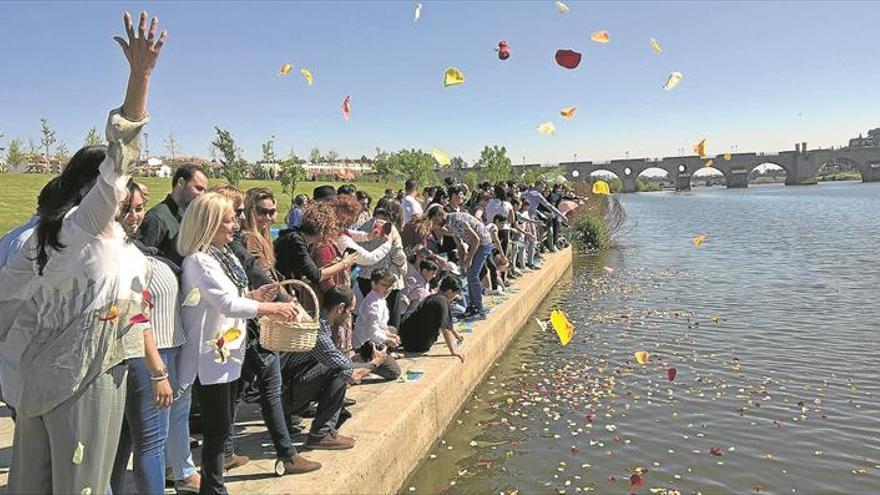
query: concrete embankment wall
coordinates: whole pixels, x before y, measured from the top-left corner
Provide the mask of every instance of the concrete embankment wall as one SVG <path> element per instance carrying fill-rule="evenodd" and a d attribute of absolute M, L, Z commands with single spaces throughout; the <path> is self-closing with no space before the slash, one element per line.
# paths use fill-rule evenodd
<path fill-rule="evenodd" d="M 467 357 L 464 364 L 450 355 L 445 344 L 436 344 L 428 355 L 400 360 L 402 370 L 415 369 L 425 371 L 424 377 L 419 382 L 367 384 L 350 388 L 347 396 L 357 400 L 357 404 L 350 409 L 354 416 L 341 429 L 341 433 L 355 437 L 357 441 L 355 448 L 345 451 L 326 451 L 304 452 L 306 456 L 323 464 L 322 469 L 306 475 L 275 477 L 270 474 L 274 463 L 273 456 L 255 456 L 254 449 L 243 449 L 244 453 L 252 456 L 252 463 L 227 475 L 227 485 L 232 493 L 365 494 L 395 494 L 441 435 L 470 394 L 536 308 L 572 263 L 571 248 L 547 256 L 541 270 L 526 274 L 516 282 L 519 291 L 494 308 L 487 319 L 476 323 L 473 332 L 466 334 L 464 347 Z M 262 443 L 269 441 L 263 436 Z"/>

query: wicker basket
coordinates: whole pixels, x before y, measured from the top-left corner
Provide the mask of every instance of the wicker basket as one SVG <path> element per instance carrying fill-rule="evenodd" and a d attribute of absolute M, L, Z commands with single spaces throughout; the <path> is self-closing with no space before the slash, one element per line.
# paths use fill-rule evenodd
<path fill-rule="evenodd" d="M 319 318 L 320 308 L 318 298 L 310 286 L 298 280 L 288 280 L 281 282 L 281 286 L 292 285 L 304 289 L 306 293 L 310 295 L 314 304 L 314 315 L 310 315 L 313 321 L 292 323 L 273 320 L 266 316 L 260 318 L 260 345 L 267 349 L 282 352 L 305 352 L 313 349 L 316 344 L 317 336 L 320 326 Z"/>

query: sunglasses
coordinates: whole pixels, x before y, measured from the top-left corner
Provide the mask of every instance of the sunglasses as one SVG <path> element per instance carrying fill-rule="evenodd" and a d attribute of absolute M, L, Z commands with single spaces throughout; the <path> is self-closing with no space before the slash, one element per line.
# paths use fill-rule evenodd
<path fill-rule="evenodd" d="M 257 214 L 267 216 L 272 216 L 276 215 L 278 209 L 274 208 L 268 208 L 256 207 L 256 210 Z"/>

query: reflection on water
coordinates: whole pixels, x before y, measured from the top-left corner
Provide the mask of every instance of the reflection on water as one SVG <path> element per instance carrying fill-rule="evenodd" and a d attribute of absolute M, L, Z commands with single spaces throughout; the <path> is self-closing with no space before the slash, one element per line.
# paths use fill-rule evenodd
<path fill-rule="evenodd" d="M 802 187 L 765 186 L 739 190 L 704 190 L 683 194 L 663 193 L 621 196 L 629 218 L 620 248 L 604 255 L 578 258 L 573 279 L 564 281 L 537 313 L 543 319 L 553 307 L 562 307 L 578 327 L 570 346 L 562 348 L 552 332 L 542 333 L 534 323 L 529 324 L 475 392 L 443 438 L 404 487 L 404 493 L 630 493 L 632 473 L 642 473 L 644 487 L 631 487 L 635 493 L 662 493 L 661 488 L 688 493 L 880 493 L 880 411 L 877 337 L 880 321 L 880 184 L 847 183 Z M 638 366 L 632 353 L 643 349 L 651 354 L 648 364 Z M 696 248 L 691 240 L 696 233 L 706 233 L 705 244 Z M 670 366 L 678 370 L 673 382 L 667 378 Z M 605 264 L 615 269 L 611 275 L 601 269 Z"/>

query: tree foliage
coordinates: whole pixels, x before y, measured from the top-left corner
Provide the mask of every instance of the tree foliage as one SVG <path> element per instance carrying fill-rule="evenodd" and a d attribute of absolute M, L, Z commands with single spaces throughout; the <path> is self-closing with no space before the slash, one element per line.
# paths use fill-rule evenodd
<path fill-rule="evenodd" d="M 436 182 L 437 177 L 434 168 L 435 160 L 430 154 L 421 150 L 412 149 L 408 150 L 403 149 L 391 155 L 392 165 L 392 169 L 398 172 L 403 180 L 410 179 L 414 179 L 421 184 L 426 184 Z"/>
<path fill-rule="evenodd" d="M 178 151 L 178 148 L 176 138 L 172 132 L 169 132 L 165 139 L 166 148 L 171 156 L 171 160 L 173 161 L 176 159 L 176 155 Z"/>
<path fill-rule="evenodd" d="M 298 183 L 303 182 L 307 177 L 307 172 L 303 165 L 304 161 L 291 152 L 290 156 L 281 162 L 281 169 L 280 180 L 282 187 L 282 192 L 288 195 L 292 200 Z"/>
<path fill-rule="evenodd" d="M 322 160 L 322 156 L 319 148 L 313 148 L 310 153 L 309 158 L 309 162 L 314 165 L 320 164 Z"/>
<path fill-rule="evenodd" d="M 59 139 L 54 155 L 54 159 L 58 162 L 60 168 L 61 167 L 65 166 L 70 157 L 70 153 L 64 141 Z"/>
<path fill-rule="evenodd" d="M 262 161 L 266 163 L 273 163 L 276 161 L 276 157 L 274 147 L 275 136 L 273 134 L 266 142 L 262 144 Z"/>
<path fill-rule="evenodd" d="M 83 146 L 95 146 L 103 144 L 103 141 L 98 133 L 97 129 L 94 125 L 88 132 L 83 141 Z"/>
<path fill-rule="evenodd" d="M 27 163 L 28 157 L 21 140 L 17 138 L 13 138 L 8 145 L 6 155 L 6 163 L 12 168 L 17 168 Z"/>
<path fill-rule="evenodd" d="M 376 153 L 373 164 L 373 169 L 383 182 L 388 182 L 392 176 L 397 175 L 398 171 L 394 168 L 395 164 L 391 159 L 391 155 L 377 147 L 376 149 Z"/>
<path fill-rule="evenodd" d="M 222 166 L 221 171 L 223 176 L 229 184 L 237 185 L 243 176 L 245 168 L 246 162 L 241 156 L 243 150 L 236 145 L 234 139 L 229 131 L 215 127 L 216 137 L 212 144 L 224 157 L 219 159 Z"/>
<path fill-rule="evenodd" d="M 56 132 L 50 127 L 46 118 L 41 118 L 41 137 L 40 141 L 43 154 L 44 162 L 49 163 L 51 151 L 51 148 L 56 141 Z"/>
<path fill-rule="evenodd" d="M 491 147 L 487 146 L 482 150 L 478 164 L 485 179 L 493 183 L 510 179 L 512 171 L 512 164 L 510 159 L 507 155 L 507 151 L 505 147 L 496 145 Z"/>

